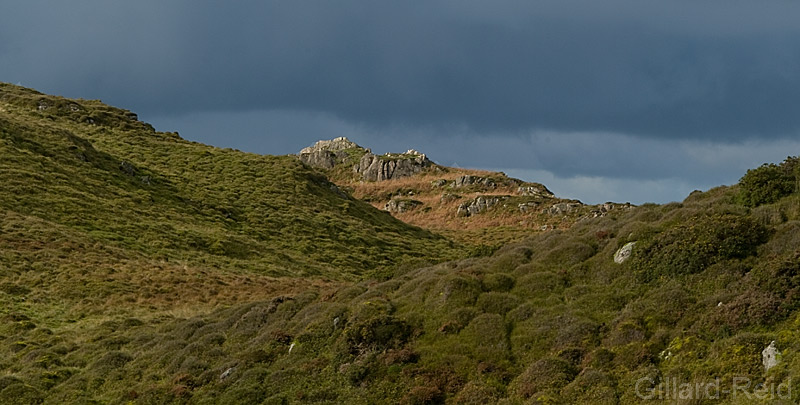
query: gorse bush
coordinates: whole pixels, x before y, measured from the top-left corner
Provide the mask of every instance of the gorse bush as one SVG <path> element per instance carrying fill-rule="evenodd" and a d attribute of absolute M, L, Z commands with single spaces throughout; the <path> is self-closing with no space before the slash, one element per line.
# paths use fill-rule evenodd
<path fill-rule="evenodd" d="M 636 247 L 637 252 L 632 260 L 635 271 L 644 281 L 648 281 L 697 273 L 719 260 L 734 258 L 743 258 L 755 254 L 758 246 L 766 241 L 767 231 L 762 225 L 748 217 L 734 214 L 716 214 L 708 215 L 702 214 L 690 218 L 685 222 L 672 226 L 648 240 L 640 241 Z"/>
<path fill-rule="evenodd" d="M 785 161 L 778 165 L 772 163 L 763 165 L 758 168 L 748 170 L 746 174 L 740 179 L 739 183 L 740 191 L 738 196 L 738 200 L 745 205 L 752 207 L 773 203 L 786 196 L 798 191 L 798 182 L 800 182 L 800 163 L 798 157 L 789 157 Z"/>

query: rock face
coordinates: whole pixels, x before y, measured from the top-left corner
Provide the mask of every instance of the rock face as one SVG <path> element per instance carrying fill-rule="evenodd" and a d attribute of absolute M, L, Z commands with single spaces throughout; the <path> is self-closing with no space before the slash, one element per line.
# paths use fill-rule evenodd
<path fill-rule="evenodd" d="M 300 160 L 309 166 L 330 169 L 344 160 L 349 155 L 345 150 L 360 149 L 364 149 L 359 146 L 345 137 L 340 137 L 330 140 L 321 140 L 317 142 L 312 146 L 302 149 L 298 155 Z"/>
<path fill-rule="evenodd" d="M 480 196 L 471 201 L 460 204 L 457 211 L 457 216 L 468 217 L 485 211 L 500 202 L 503 197 L 489 196 Z"/>
<path fill-rule="evenodd" d="M 530 185 L 528 186 L 524 186 L 518 187 L 517 192 L 519 195 L 523 196 L 542 197 L 553 198 L 554 194 L 547 189 L 547 188 L 543 186 Z"/>
<path fill-rule="evenodd" d="M 762 363 L 765 369 L 765 372 L 778 364 L 781 356 L 780 351 L 776 348 L 775 341 L 772 341 L 762 352 Z"/>
<path fill-rule="evenodd" d="M 353 170 L 362 175 L 363 180 L 368 181 L 383 181 L 397 178 L 408 177 L 420 172 L 433 164 L 425 155 L 413 150 L 410 150 L 403 154 L 388 154 L 380 156 L 370 153 L 365 154 L 360 160 L 358 164 L 354 166 Z"/>
<path fill-rule="evenodd" d="M 630 258 L 634 246 L 635 246 L 636 242 L 629 242 L 619 249 L 614 255 L 614 263 L 621 264 Z"/>
<path fill-rule="evenodd" d="M 423 203 L 419 201 L 410 199 L 392 199 L 384 205 L 384 209 L 389 212 L 396 213 L 401 213 L 410 211 L 422 205 Z"/>

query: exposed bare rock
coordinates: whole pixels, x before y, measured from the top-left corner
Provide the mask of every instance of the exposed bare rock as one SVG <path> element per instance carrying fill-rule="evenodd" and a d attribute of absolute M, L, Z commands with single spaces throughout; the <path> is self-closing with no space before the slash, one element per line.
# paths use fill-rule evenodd
<path fill-rule="evenodd" d="M 387 211 L 395 213 L 401 213 L 410 211 L 422 205 L 423 203 L 419 201 L 411 199 L 392 199 L 388 202 L 387 202 L 384 208 Z"/>
<path fill-rule="evenodd" d="M 529 212 L 533 210 L 539 206 L 541 204 L 538 202 L 524 202 L 526 203 L 522 203 L 518 204 L 518 209 L 519 207 L 520 212 L 525 213 Z"/>
<path fill-rule="evenodd" d="M 780 351 L 776 347 L 776 342 L 772 341 L 762 352 L 762 363 L 765 369 L 765 372 L 768 371 L 779 363 L 781 355 Z"/>
<path fill-rule="evenodd" d="M 344 161 L 349 155 L 348 151 L 358 150 L 367 152 L 368 151 L 345 137 L 339 137 L 331 140 L 321 140 L 317 142 L 312 146 L 302 149 L 298 155 L 299 159 L 304 163 L 310 166 L 330 169 Z"/>
<path fill-rule="evenodd" d="M 305 154 L 314 153 L 312 152 L 323 150 L 335 152 L 347 149 L 356 148 L 360 148 L 360 146 L 345 137 L 339 137 L 331 140 L 322 140 L 318 141 L 312 146 L 304 148 L 300 152 L 301 155 Z"/>
<path fill-rule="evenodd" d="M 634 246 L 635 246 L 636 242 L 629 242 L 615 252 L 614 257 L 614 263 L 621 264 L 630 258 Z"/>
<path fill-rule="evenodd" d="M 446 203 L 454 201 L 462 198 L 462 196 L 457 194 L 451 193 L 443 193 L 440 198 L 440 202 L 442 203 Z"/>
<path fill-rule="evenodd" d="M 443 179 L 437 179 L 439 180 L 435 180 L 431 181 L 431 185 L 434 187 L 443 187 L 447 184 L 447 180 Z"/>
<path fill-rule="evenodd" d="M 302 149 L 298 155 L 299 159 L 304 163 L 314 167 L 329 169 L 345 164 L 352 167 L 354 172 L 361 175 L 361 179 L 367 181 L 382 181 L 397 178 L 408 177 L 420 172 L 429 167 L 437 167 L 425 155 L 415 150 L 411 149 L 403 153 L 388 153 L 384 155 L 377 155 L 344 137 L 340 137 L 330 140 L 320 140 L 312 146 Z"/>
<path fill-rule="evenodd" d="M 432 162 L 425 155 L 410 149 L 406 154 L 388 154 L 381 156 L 370 153 L 365 154 L 360 160 L 358 164 L 354 166 L 354 171 L 362 175 L 363 180 L 370 181 L 380 181 L 411 176 L 422 171 L 426 168 L 431 166 Z"/>
<path fill-rule="evenodd" d="M 130 176 L 134 176 L 137 174 L 138 170 L 134 165 L 129 162 L 125 161 L 122 161 L 119 166 L 120 170 L 124 172 L 126 174 Z"/>
<path fill-rule="evenodd" d="M 610 212 L 616 210 L 627 210 L 634 207 L 631 203 L 620 204 L 608 202 L 606 203 L 595 206 L 593 210 L 586 216 L 583 218 L 592 218 L 605 217 Z"/>
<path fill-rule="evenodd" d="M 472 185 L 479 185 L 488 188 L 496 188 L 497 185 L 492 179 L 478 176 L 466 175 L 457 178 L 453 183 L 453 187 L 457 188 L 464 187 Z"/>
<path fill-rule="evenodd" d="M 508 198 L 507 196 L 497 197 L 499 196 L 480 196 L 471 201 L 460 204 L 457 211 L 457 216 L 468 217 L 483 212 L 502 201 Z"/>
<path fill-rule="evenodd" d="M 554 194 L 543 185 L 529 185 L 518 187 L 517 192 L 519 195 L 524 196 L 540 197 L 553 198 Z"/>
<path fill-rule="evenodd" d="M 584 205 L 580 203 L 568 202 L 570 203 L 564 202 L 560 203 L 554 204 L 549 208 L 542 211 L 551 215 L 562 215 L 571 213 L 575 212 L 578 208 Z"/>

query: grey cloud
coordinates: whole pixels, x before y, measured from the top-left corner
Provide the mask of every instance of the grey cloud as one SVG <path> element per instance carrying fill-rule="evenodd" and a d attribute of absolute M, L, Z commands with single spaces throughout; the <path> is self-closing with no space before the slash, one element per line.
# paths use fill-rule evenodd
<path fill-rule="evenodd" d="M 176 130 L 189 139 L 261 153 L 292 153 L 318 139 L 345 135 L 380 152 L 417 148 L 442 164 L 501 169 L 541 175 L 569 193 L 582 188 L 598 197 L 619 189 L 621 200 L 642 201 L 646 197 L 626 197 L 627 190 L 657 191 L 659 201 L 682 198 L 686 189 L 736 181 L 747 168 L 797 153 L 800 116 L 795 111 L 800 102 L 800 2 L 784 0 L 766 3 L 740 0 L 675 1 L 621 0 L 498 1 L 458 0 L 420 1 L 263 1 L 219 2 L 179 0 L 164 2 L 149 0 L 125 3 L 88 0 L 65 3 L 32 0 L 5 4 L 0 15 L 0 79 L 68 97 L 101 98 L 108 103 L 133 110 L 162 130 Z M 592 202 L 596 197 L 575 194 Z"/>
<path fill-rule="evenodd" d="M 379 127 L 402 124 L 411 126 L 464 125 L 474 131 L 518 133 L 531 129 L 563 131 L 602 131 L 678 139 L 740 139 L 746 137 L 783 137 L 795 135 L 800 123 L 794 107 L 800 104 L 800 28 L 791 16 L 800 15 L 800 4 L 789 2 L 762 4 L 741 1 L 677 2 L 622 1 L 596 2 L 585 1 L 501 2 L 453 1 L 421 2 L 248 2 L 221 5 L 210 2 L 141 2 L 125 4 L 98 2 L 12 5 L 4 14 L 0 34 L 12 44 L 2 56 L 1 78 L 68 95 L 94 97 L 139 110 L 143 114 L 186 114 L 199 111 L 302 110 L 330 114 L 345 120 Z"/>

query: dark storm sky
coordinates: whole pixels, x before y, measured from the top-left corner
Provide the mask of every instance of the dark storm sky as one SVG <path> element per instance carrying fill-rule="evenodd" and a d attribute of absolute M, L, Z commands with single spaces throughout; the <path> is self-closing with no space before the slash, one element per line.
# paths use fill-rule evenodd
<path fill-rule="evenodd" d="M 527 180 L 543 182 L 559 195 L 596 203 L 608 200 L 633 202 L 682 200 L 691 190 L 736 182 L 747 168 L 800 153 L 800 3 L 793 1 L 569 1 L 292 1 L 136 1 L 9 2 L 0 7 L 0 80 L 64 96 L 97 99 L 132 110 L 161 130 L 177 130 L 187 139 L 259 153 L 290 154 L 318 139 L 346 136 L 378 152 L 419 149 L 441 164 L 500 170 Z"/>

